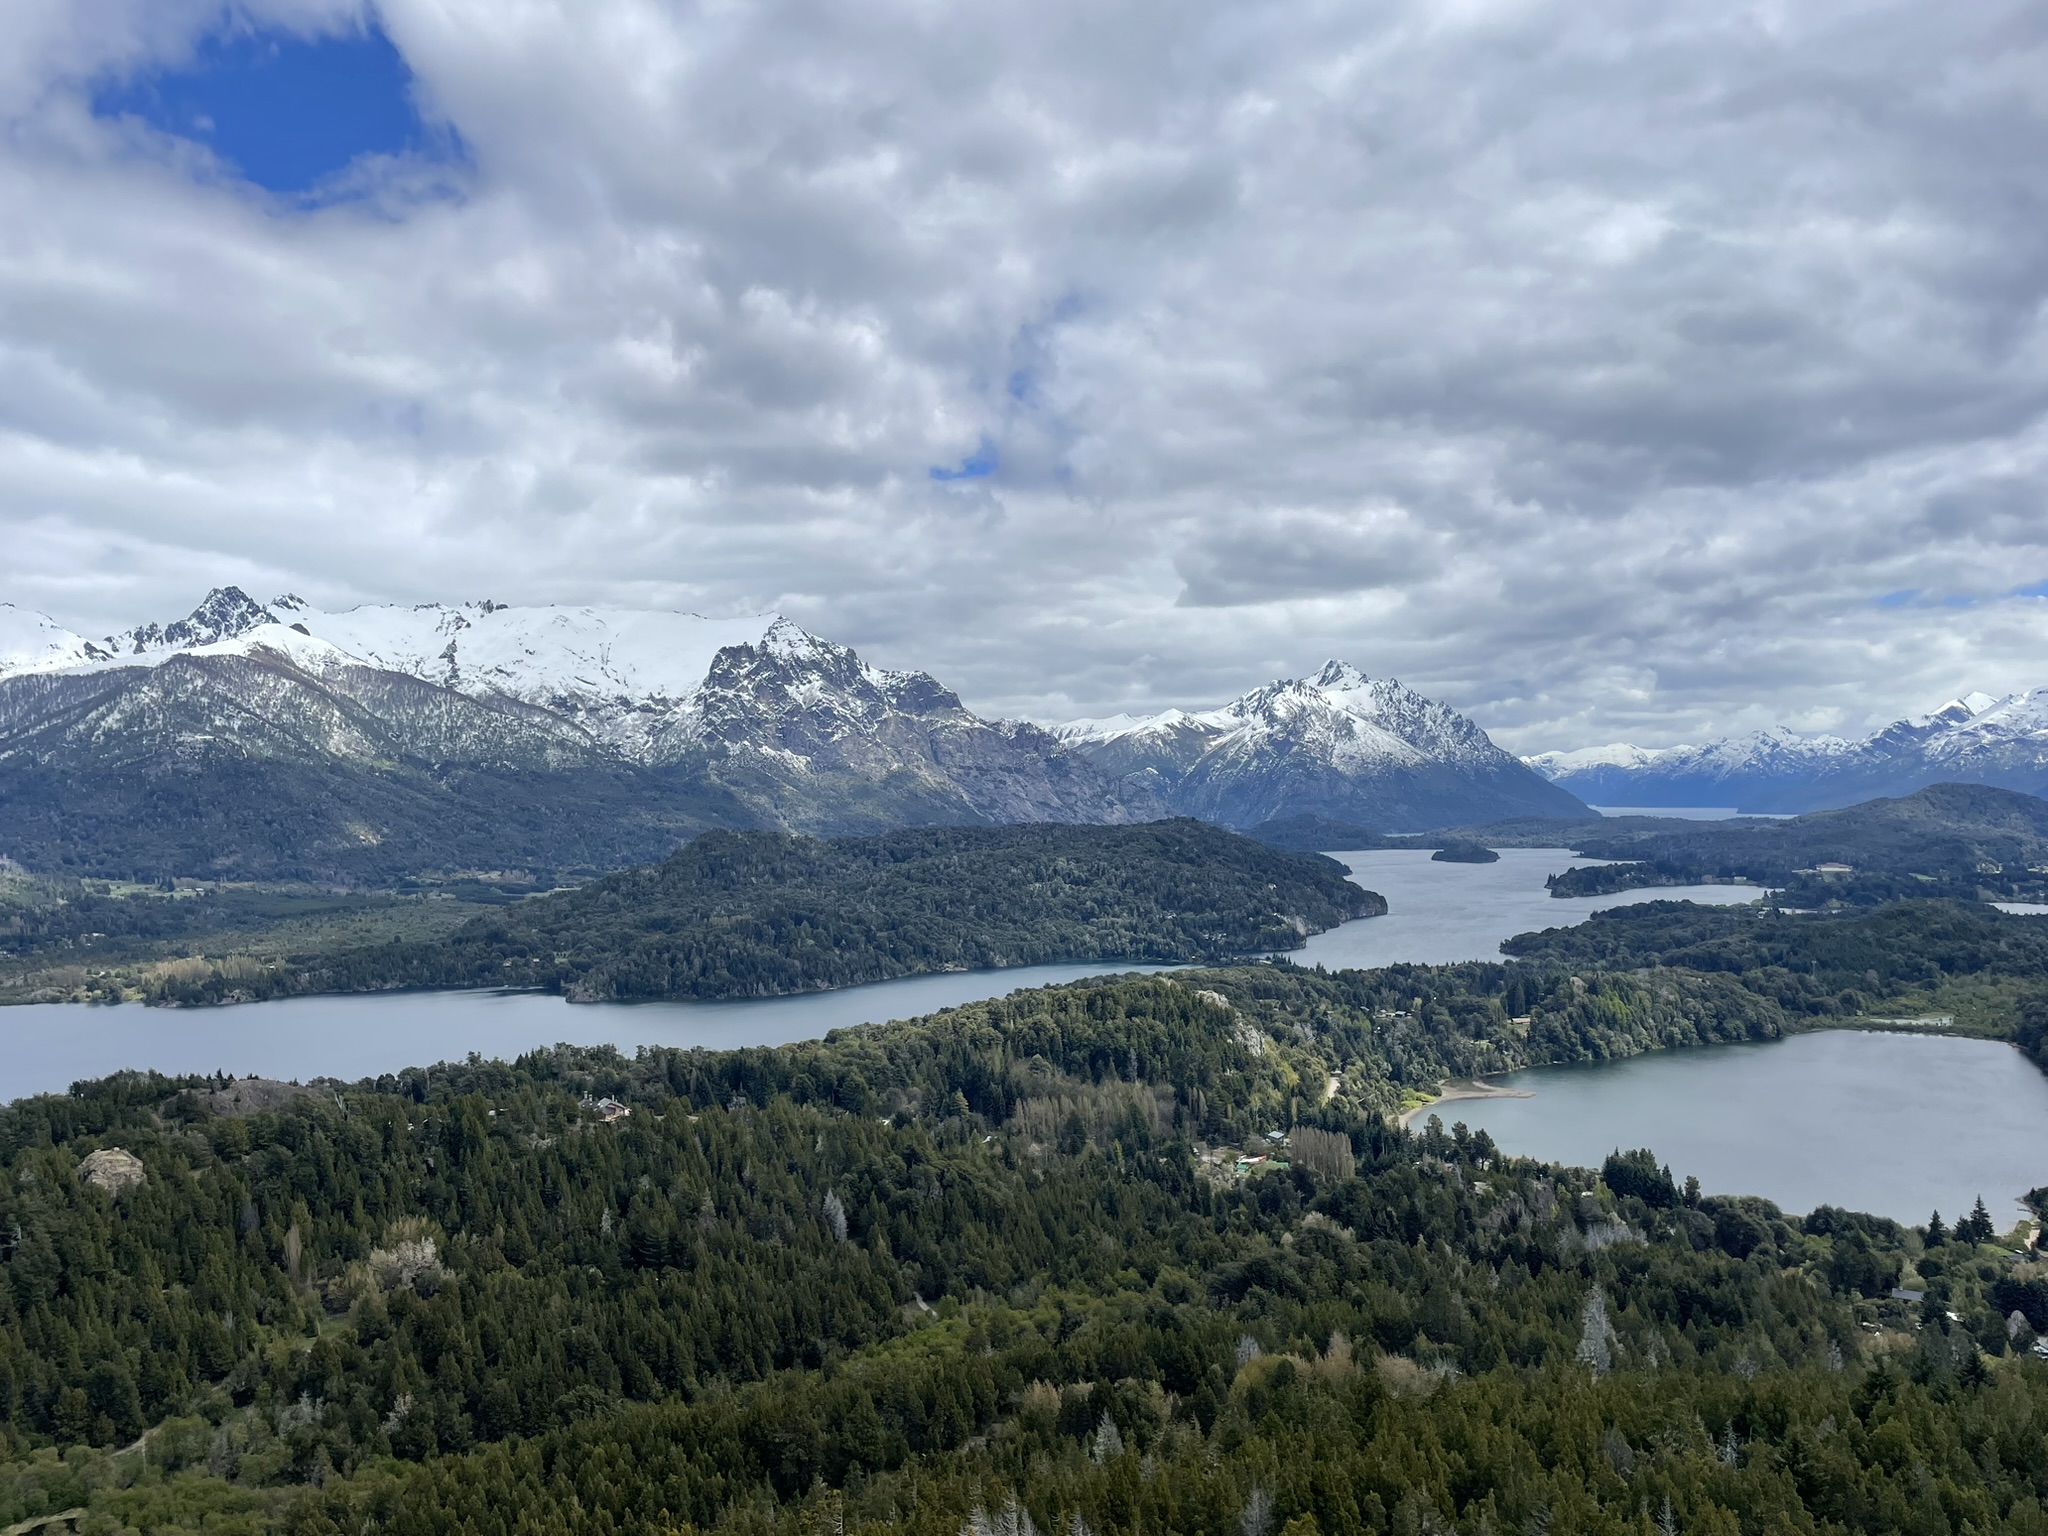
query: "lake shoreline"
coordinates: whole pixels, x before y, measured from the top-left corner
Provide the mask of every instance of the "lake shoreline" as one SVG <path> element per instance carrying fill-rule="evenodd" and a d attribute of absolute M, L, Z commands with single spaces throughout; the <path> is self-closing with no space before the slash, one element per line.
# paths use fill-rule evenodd
<path fill-rule="evenodd" d="M 2048 1122 L 2048 1078 L 2010 1042 L 1941 1031 L 1849 1027 L 1793 1031 L 1778 1039 L 1732 1041 L 1527 1068 L 1500 1079 L 1507 1086 L 1535 1091 L 1533 1098 L 1477 1100 L 1460 1115 L 1475 1133 L 1483 1128 L 1505 1153 L 1594 1170 L 1613 1152 L 1644 1147 L 1681 1182 L 1690 1174 L 1715 1193 L 1757 1195 L 1797 1214 L 1826 1204 L 1919 1224 L 1933 1208 L 1949 1214 L 1982 1196 L 1995 1212 L 2042 1184 L 2041 1139 Z"/>
<path fill-rule="evenodd" d="M 1396 1122 L 1402 1130 L 1408 1129 L 1414 1120 L 1446 1103 L 1470 1100 L 1495 1099 L 1527 1099 L 1536 1096 L 1532 1090 L 1514 1089 L 1476 1079 L 1444 1080 L 1433 1098 L 1400 1112 Z"/>

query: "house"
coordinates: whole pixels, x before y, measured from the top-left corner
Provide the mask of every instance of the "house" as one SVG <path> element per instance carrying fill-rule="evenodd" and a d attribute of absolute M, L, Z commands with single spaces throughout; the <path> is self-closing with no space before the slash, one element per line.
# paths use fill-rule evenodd
<path fill-rule="evenodd" d="M 628 1118 L 632 1112 L 631 1107 L 613 1098 L 606 1097 L 587 1104 L 607 1125 Z"/>
<path fill-rule="evenodd" d="M 1823 878 L 1840 878 L 1853 874 L 1853 866 L 1844 863 L 1832 862 L 1823 862 L 1815 866 L 1814 873 Z"/>

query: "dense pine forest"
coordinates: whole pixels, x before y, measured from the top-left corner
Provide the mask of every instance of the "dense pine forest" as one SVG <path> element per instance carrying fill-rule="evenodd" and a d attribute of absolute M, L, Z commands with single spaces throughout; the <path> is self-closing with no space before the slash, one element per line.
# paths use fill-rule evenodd
<path fill-rule="evenodd" d="M 1556 934 L 1524 962 L 1324 975 L 1276 964 L 1078 983 L 774 1050 L 545 1053 L 305 1090 L 126 1075 L 0 1110 L 0 1525 L 64 1512 L 78 1529 L 186 1532 L 824 1531 L 1302 1536 L 1309 1532 L 2048 1531 L 2048 1364 L 2029 1349 L 2048 1324 L 2048 1266 L 2014 1260 L 1979 1217 L 1927 1228 L 1674 1186 L 1651 1150 L 1617 1153 L 1598 1171 L 1537 1166 L 1436 1118 L 1411 1136 L 1385 1116 L 1453 1074 L 1784 1032 L 1843 1006 L 1834 982 L 1876 939 L 1824 918 L 1807 946 L 1696 928 L 1717 919 L 1674 904 L 1603 933 L 1620 966 L 1601 970 Z M 1990 952 L 1973 912 L 1924 910 L 1920 957 L 1937 970 Z M 1675 966 L 1651 957 L 1716 944 L 1740 964 Z M 2042 995 L 2025 989 L 2019 1015 L 2039 1034 Z"/>
<path fill-rule="evenodd" d="M 1216 827 L 1186 819 L 1133 826 L 938 827 L 831 840 L 767 832 L 708 832 L 657 865 L 622 870 L 577 889 L 528 896 L 473 880 L 424 893 L 190 886 L 166 890 L 0 877 L 0 1001 L 135 1000 L 188 1005 L 400 986 L 540 987 L 581 999 L 749 997 L 816 990 L 927 972 L 1067 961 L 1203 961 L 1298 947 L 1308 934 L 1387 910 L 1382 898 L 1351 883 L 1334 860 L 1277 850 Z"/>

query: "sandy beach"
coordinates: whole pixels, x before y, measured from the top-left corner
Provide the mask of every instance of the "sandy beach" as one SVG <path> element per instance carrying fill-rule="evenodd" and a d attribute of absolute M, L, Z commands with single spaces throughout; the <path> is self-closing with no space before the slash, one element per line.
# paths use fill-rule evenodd
<path fill-rule="evenodd" d="M 1447 1080 L 1441 1085 L 1436 1097 L 1424 1103 L 1403 1111 L 1396 1122 L 1405 1129 L 1417 1118 L 1439 1109 L 1442 1105 L 1457 1100 L 1503 1098 L 1527 1098 L 1535 1096 L 1532 1091 L 1507 1088 L 1475 1080 Z"/>

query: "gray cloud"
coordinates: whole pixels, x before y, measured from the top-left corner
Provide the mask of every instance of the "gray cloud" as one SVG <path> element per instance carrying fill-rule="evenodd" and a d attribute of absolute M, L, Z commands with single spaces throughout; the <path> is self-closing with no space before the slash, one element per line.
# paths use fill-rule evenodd
<path fill-rule="evenodd" d="M 1842 3 L 1677 9 L 1636 0 L 1481 0 L 1390 6 L 1045 3 L 954 8 L 780 0 L 740 9 L 619 0 L 490 7 L 477 0 L 383 0 L 378 13 L 473 162 L 455 175 L 397 162 L 362 168 L 368 198 L 315 210 L 279 207 L 180 145 L 88 114 L 92 80 L 188 51 L 217 8 L 152 0 L 24 0 L 0 73 L 0 595 L 97 631 L 177 611 L 218 579 L 340 602 L 456 596 L 671 604 L 718 612 L 774 606 L 891 664 L 930 667 L 983 709 L 1049 715 L 1213 700 L 1337 654 L 1450 699 L 1519 747 L 1672 740 L 1778 722 L 1853 730 L 1963 689 L 2048 683 L 2048 601 L 2012 593 L 2048 578 L 2048 18 L 2031 3 Z M 257 0 L 247 13 L 305 30 L 348 19 L 348 4 Z M 988 443 L 999 467 L 984 479 L 934 481 Z"/>

